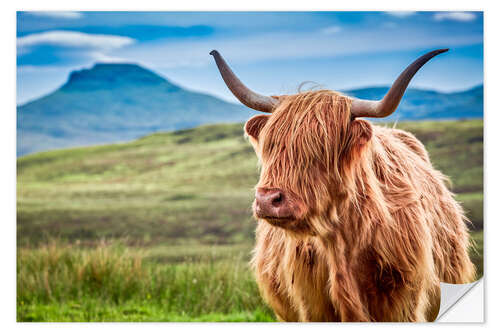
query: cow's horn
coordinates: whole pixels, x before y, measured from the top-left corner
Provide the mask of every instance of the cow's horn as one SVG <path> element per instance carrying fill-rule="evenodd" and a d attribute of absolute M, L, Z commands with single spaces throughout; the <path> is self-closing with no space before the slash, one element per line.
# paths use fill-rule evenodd
<path fill-rule="evenodd" d="M 406 68 L 399 76 L 383 99 L 378 101 L 365 100 L 357 99 L 353 99 L 351 108 L 351 112 L 354 117 L 373 117 L 380 118 L 389 116 L 395 111 L 410 81 L 416 73 L 425 63 L 438 54 L 448 51 L 450 49 L 446 48 L 447 49 L 440 49 L 429 52 L 419 58 Z"/>
<path fill-rule="evenodd" d="M 248 88 L 239 80 L 219 53 L 218 51 L 214 50 L 209 53 L 211 54 L 214 58 L 224 81 L 233 94 L 245 105 L 255 110 L 271 113 L 278 103 L 278 100 L 271 97 L 258 94 Z"/>

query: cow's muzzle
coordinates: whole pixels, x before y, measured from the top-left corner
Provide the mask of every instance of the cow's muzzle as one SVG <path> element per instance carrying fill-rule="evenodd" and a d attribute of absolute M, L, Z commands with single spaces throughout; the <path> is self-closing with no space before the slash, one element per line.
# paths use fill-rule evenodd
<path fill-rule="evenodd" d="M 284 191 L 276 188 L 258 188 L 255 195 L 254 212 L 257 218 L 264 219 L 273 224 L 296 219 L 296 206 L 290 195 Z"/>

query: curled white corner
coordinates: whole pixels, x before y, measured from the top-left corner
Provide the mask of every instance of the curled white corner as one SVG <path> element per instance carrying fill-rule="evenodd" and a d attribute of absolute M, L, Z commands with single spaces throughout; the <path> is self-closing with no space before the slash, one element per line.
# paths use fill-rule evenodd
<path fill-rule="evenodd" d="M 484 285 L 483 278 L 470 284 L 455 284 L 441 283 L 441 297 L 440 310 L 436 320 L 436 322 L 484 322 L 483 306 L 484 302 Z"/>

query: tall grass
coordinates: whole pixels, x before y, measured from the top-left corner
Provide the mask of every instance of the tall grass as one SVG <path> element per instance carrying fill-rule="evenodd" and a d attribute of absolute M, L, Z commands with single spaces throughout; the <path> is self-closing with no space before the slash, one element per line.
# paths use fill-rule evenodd
<path fill-rule="evenodd" d="M 163 246 L 152 248 L 130 247 L 118 242 L 108 243 L 103 241 L 92 247 L 52 240 L 45 245 L 36 248 L 18 247 L 17 278 L 17 321 L 269 321 L 275 319 L 269 308 L 264 305 L 248 266 L 248 248 L 244 246 L 221 246 L 208 248 L 204 246 Z M 482 232 L 472 233 L 478 250 L 471 249 L 471 257 L 482 276 Z"/>
<path fill-rule="evenodd" d="M 42 314 L 33 315 L 32 310 L 40 305 L 68 306 L 72 308 L 93 307 L 89 303 L 105 304 L 107 308 L 129 305 L 122 314 L 142 308 L 153 308 L 160 314 L 156 316 L 147 315 L 148 320 L 179 320 L 216 314 L 260 313 L 263 320 L 273 319 L 270 310 L 263 304 L 253 277 L 245 261 L 240 255 L 218 261 L 213 255 L 179 264 L 162 264 L 145 260 L 146 254 L 144 250 L 122 246 L 118 243 L 108 244 L 102 241 L 96 248 L 84 248 L 77 245 L 52 241 L 48 244 L 38 248 L 18 248 L 17 283 L 18 320 L 51 320 Z M 85 316 L 81 320 L 99 320 L 99 317 Z M 120 316 L 114 314 L 111 320 L 120 320 Z M 65 316 L 55 316 L 63 321 Z"/>

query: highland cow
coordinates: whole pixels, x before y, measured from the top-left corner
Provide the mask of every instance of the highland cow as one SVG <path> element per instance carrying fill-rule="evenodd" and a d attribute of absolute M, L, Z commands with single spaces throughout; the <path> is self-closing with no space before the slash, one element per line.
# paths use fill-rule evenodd
<path fill-rule="evenodd" d="M 469 238 L 463 210 L 446 186 L 446 177 L 433 167 L 423 144 L 414 135 L 401 130 L 375 125 L 361 117 L 386 117 L 395 111 L 411 79 L 423 64 L 446 49 L 430 52 L 416 60 L 399 76 L 383 99 L 379 101 L 360 100 L 329 90 L 309 91 L 287 96 L 262 96 L 250 90 L 237 78 L 217 51 L 212 52 L 225 83 L 237 98 L 248 107 L 272 114 L 255 116 L 245 123 L 245 130 L 261 164 L 260 180 L 257 185 L 253 210 L 258 223 L 252 262 L 261 294 L 281 321 L 432 321 L 437 317 L 440 301 L 440 281 L 455 284 L 472 282 L 476 271 L 468 256 Z"/>

